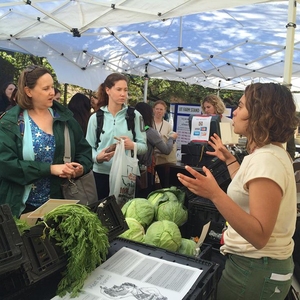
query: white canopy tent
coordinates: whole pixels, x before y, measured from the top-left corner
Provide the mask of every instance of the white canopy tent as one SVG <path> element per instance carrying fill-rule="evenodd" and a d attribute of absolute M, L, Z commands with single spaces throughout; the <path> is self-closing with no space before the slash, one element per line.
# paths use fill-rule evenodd
<path fill-rule="evenodd" d="M 272 81 L 290 83 L 293 91 L 300 91 L 300 32 L 296 25 L 300 23 L 300 15 L 297 11 L 296 1 L 257 1 L 243 0 L 193 1 L 175 0 L 171 1 L 123 0 L 113 1 L 79 0 L 75 1 L 63 0 L 58 1 L 42 0 L 2 0 L 0 4 L 0 49 L 23 52 L 47 58 L 54 69 L 60 82 L 74 84 L 95 90 L 108 74 L 114 71 L 123 72 L 135 75 L 181 81 L 213 88 L 244 89 L 245 85 L 255 81 L 267 82 Z"/>

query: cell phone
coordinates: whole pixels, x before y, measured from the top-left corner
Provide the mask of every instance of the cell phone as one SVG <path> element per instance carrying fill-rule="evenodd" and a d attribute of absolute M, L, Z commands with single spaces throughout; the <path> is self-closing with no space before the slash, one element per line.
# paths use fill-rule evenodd
<path fill-rule="evenodd" d="M 116 143 L 115 143 L 111 145 L 105 150 L 105 153 L 109 153 L 115 151 L 116 147 Z"/>

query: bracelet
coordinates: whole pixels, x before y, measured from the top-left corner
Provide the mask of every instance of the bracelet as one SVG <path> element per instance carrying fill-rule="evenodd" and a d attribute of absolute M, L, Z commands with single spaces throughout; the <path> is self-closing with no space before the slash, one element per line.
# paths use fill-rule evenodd
<path fill-rule="evenodd" d="M 235 163 L 236 161 L 237 163 L 237 159 L 236 159 L 230 163 L 226 165 L 227 167 Z"/>

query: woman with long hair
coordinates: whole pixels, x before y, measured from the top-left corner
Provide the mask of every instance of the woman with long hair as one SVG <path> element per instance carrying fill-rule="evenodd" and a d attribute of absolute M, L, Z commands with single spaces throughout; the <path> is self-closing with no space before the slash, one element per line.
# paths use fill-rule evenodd
<path fill-rule="evenodd" d="M 111 73 L 99 87 L 97 97 L 99 101 L 100 109 L 103 113 L 103 126 L 100 138 L 97 135 L 97 113 L 92 114 L 89 120 L 86 137 L 93 149 L 93 159 L 94 163 L 93 168 L 98 194 L 98 199 L 103 199 L 109 195 L 109 176 L 113 158 L 115 151 L 108 152 L 109 146 L 115 143 L 116 141 L 114 137 L 122 138 L 124 140 L 125 150 L 129 151 L 134 149 L 134 143 L 136 143 L 137 149 L 137 154 L 141 154 L 147 152 L 146 135 L 144 128 L 141 128 L 141 116 L 139 112 L 135 111 L 135 116 L 134 120 L 135 128 L 135 139 L 132 131 L 127 126 L 127 114 L 128 82 L 126 76 L 118 73 Z"/>

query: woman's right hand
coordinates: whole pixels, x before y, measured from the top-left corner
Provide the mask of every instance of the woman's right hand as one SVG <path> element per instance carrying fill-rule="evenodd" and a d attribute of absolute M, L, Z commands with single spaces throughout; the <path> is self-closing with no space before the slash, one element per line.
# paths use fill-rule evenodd
<path fill-rule="evenodd" d="M 227 148 L 226 148 L 222 142 L 220 137 L 216 134 L 212 135 L 209 140 L 208 143 L 215 151 L 214 152 L 210 151 L 206 151 L 206 154 L 217 157 L 224 162 L 234 159 L 236 159 L 235 158 L 232 153 L 231 154 Z"/>
<path fill-rule="evenodd" d="M 173 131 L 171 131 L 168 135 L 168 137 L 170 137 L 174 140 L 176 140 L 178 136 L 178 133 Z"/>
<path fill-rule="evenodd" d="M 113 156 L 115 152 L 116 151 L 106 152 L 106 150 L 110 147 L 106 147 L 108 148 L 104 148 L 100 153 L 99 152 L 96 158 L 97 162 L 100 163 L 104 162 L 105 161 L 110 161 L 110 160 Z"/>

